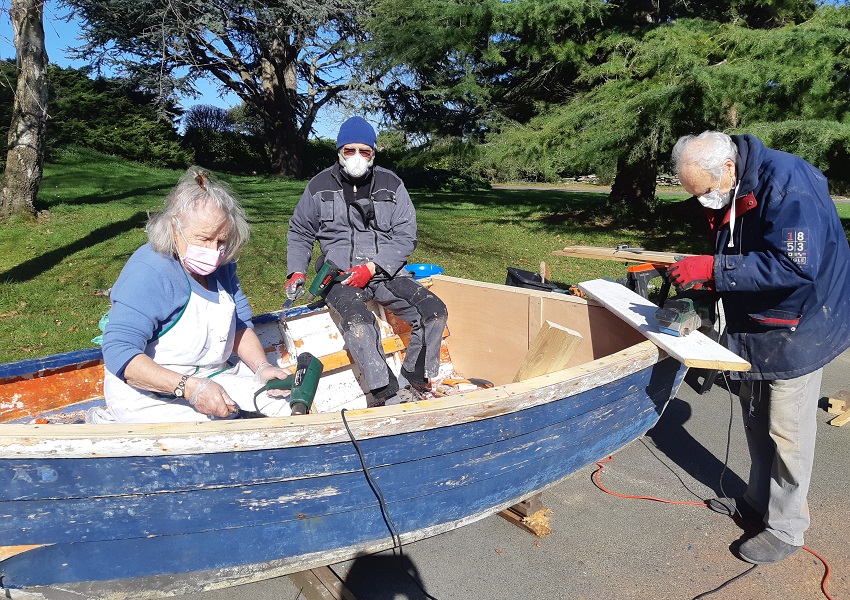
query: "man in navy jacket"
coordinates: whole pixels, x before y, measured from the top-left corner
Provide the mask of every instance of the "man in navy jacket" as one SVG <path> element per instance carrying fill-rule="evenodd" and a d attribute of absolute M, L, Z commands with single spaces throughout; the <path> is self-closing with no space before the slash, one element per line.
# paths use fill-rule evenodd
<path fill-rule="evenodd" d="M 677 289 L 713 289 L 722 301 L 729 349 L 750 362 L 753 369 L 741 375 L 740 395 L 751 462 L 747 492 L 741 497 L 711 499 L 711 509 L 765 526 L 763 531 L 742 543 L 737 553 L 745 560 L 758 565 L 782 560 L 803 546 L 803 535 L 811 522 L 806 498 L 811 478 L 822 368 L 850 346 L 850 248 L 823 173 L 799 157 L 768 148 L 753 135 L 729 136 L 719 132 L 705 132 L 697 136 L 685 136 L 678 141 L 671 156 L 684 189 L 697 197 L 705 209 L 714 242 L 714 254 L 684 258 L 667 271 Z"/>

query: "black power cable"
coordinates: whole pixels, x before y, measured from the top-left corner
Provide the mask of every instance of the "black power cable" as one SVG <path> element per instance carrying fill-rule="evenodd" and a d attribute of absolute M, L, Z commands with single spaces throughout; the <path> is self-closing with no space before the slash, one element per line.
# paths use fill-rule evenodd
<path fill-rule="evenodd" d="M 719 485 L 722 497 L 728 497 L 723 487 L 723 479 L 728 468 L 728 463 L 730 454 L 732 425 L 734 417 L 734 398 L 725 371 L 721 371 L 726 389 L 729 395 L 730 403 L 730 415 L 727 430 L 727 441 L 723 467 L 719 479 Z M 734 582 L 753 572 L 755 568 L 760 565 L 753 564 L 750 568 L 730 579 L 714 589 L 695 596 L 692 600 L 700 600 L 714 594 Z M 735 506 L 735 513 L 742 519 L 737 506 Z"/>
<path fill-rule="evenodd" d="M 736 576 L 728 580 L 716 588 L 714 589 L 695 596 L 693 600 L 700 600 L 709 596 L 721 590 L 730 584 L 743 577 L 751 573 L 759 565 L 753 564 L 750 568 Z"/>
<path fill-rule="evenodd" d="M 359 444 L 350 428 L 345 415 L 347 409 L 343 408 L 340 413 L 345 428 L 356 451 L 364 473 L 371 489 L 378 499 L 383 519 L 389 530 L 393 541 L 393 554 L 398 549 L 398 556 L 402 570 L 429 600 L 438 600 L 427 592 L 417 579 L 412 576 L 404 567 L 402 544 L 397 528 L 390 515 L 384 498 L 379 486 L 372 476 L 370 472 Z"/>

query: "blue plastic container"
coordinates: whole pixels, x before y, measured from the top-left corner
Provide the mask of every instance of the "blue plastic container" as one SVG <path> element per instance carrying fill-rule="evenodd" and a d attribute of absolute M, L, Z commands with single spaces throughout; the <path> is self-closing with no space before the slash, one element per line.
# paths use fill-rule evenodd
<path fill-rule="evenodd" d="M 435 264 L 418 263 L 414 264 L 410 264 L 406 265 L 406 269 L 413 274 L 414 279 L 421 279 L 435 275 L 441 274 L 444 272 L 443 268 Z"/>

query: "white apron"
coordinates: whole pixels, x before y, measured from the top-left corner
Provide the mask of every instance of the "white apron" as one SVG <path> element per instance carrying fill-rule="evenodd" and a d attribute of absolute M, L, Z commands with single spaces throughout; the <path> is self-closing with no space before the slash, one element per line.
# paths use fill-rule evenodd
<path fill-rule="evenodd" d="M 229 293 L 219 287 L 215 300 L 202 295 L 207 291 L 189 277 L 190 294 L 186 305 L 176 321 L 146 346 L 144 353 L 158 364 L 176 372 L 201 378 L 208 377 L 224 387 L 231 399 L 245 410 L 259 410 L 268 416 L 287 416 L 292 413 L 287 398 L 270 398 L 264 393 L 257 398 L 258 408 L 254 407 L 254 394 L 262 385 L 254 382 L 254 373 L 240 360 L 233 366 L 227 363 L 233 351 L 236 320 L 235 303 Z M 133 387 L 105 369 L 104 374 L 104 389 L 108 410 L 91 410 L 86 420 L 92 422 L 133 422 L 144 423 L 212 420 L 213 418 L 196 411 L 185 398 L 179 399 L 169 394 L 160 394 Z M 209 276 L 208 283 L 218 286 L 218 281 Z"/>

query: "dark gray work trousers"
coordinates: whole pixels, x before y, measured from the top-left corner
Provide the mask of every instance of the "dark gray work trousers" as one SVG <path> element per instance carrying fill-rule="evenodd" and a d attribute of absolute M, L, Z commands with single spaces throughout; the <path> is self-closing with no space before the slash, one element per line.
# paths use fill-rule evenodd
<path fill-rule="evenodd" d="M 448 314 L 445 304 L 434 294 L 411 278 L 402 277 L 383 281 L 372 281 L 363 289 L 337 283 L 330 288 L 325 299 L 328 306 L 339 315 L 341 327 L 346 345 L 363 376 L 366 385 L 376 398 L 385 399 L 393 395 L 398 389 L 398 381 L 388 366 L 382 346 L 379 327 L 373 314 L 366 306 L 367 301 L 374 300 L 411 325 L 412 331 L 402 367 L 411 384 L 421 384 L 437 375 L 439 366 L 440 345 Z"/>

